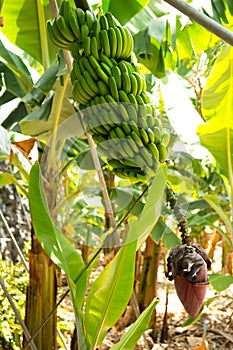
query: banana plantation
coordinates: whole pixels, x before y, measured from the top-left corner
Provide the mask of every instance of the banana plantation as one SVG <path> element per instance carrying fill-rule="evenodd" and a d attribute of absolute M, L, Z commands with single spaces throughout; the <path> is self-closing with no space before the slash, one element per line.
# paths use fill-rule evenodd
<path fill-rule="evenodd" d="M 229 0 L 84 0 L 0 0 L 0 313 L 0 349 L 7 350 L 109 350 L 155 350 L 170 349 L 205 350 L 233 348 L 233 53 L 233 2 Z"/>

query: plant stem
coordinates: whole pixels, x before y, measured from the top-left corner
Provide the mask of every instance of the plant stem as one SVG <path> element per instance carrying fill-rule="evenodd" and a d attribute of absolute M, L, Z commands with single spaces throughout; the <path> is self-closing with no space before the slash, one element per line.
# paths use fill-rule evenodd
<path fill-rule="evenodd" d="M 232 154 L 231 145 L 231 130 L 230 125 L 227 129 L 227 135 L 226 139 L 227 145 L 227 153 L 228 169 L 228 173 L 230 188 L 230 192 L 231 210 L 231 217 L 232 219 L 230 219 L 231 221 L 233 220 L 233 174 L 231 154 Z M 231 230 L 231 237 L 233 243 L 233 234 Z"/>
<path fill-rule="evenodd" d="M 36 4 L 37 4 L 38 19 L 39 25 L 39 29 L 41 48 L 42 59 L 42 63 L 44 70 L 45 71 L 46 71 L 50 65 L 50 61 L 48 47 L 48 40 L 46 26 L 45 14 L 44 9 L 43 2 L 42 2 L 39 0 L 37 0 Z"/>
<path fill-rule="evenodd" d="M 212 33 L 216 35 L 224 41 L 233 46 L 233 33 L 226 28 L 222 25 L 218 23 L 214 20 L 195 9 L 191 6 L 181 0 L 163 0 L 166 2 L 177 9 L 178 10 L 189 17 Z"/>

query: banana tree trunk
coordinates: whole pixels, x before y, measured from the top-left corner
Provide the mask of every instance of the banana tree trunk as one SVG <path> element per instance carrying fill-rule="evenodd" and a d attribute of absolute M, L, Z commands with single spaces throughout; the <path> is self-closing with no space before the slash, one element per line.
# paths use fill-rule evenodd
<path fill-rule="evenodd" d="M 138 293 L 138 299 L 140 310 L 141 312 L 148 307 L 157 294 L 157 280 L 159 263 L 160 253 L 160 243 L 155 243 L 149 235 L 146 242 L 146 246 L 144 254 L 144 258 L 141 276 L 140 277 L 140 283 Z M 153 331 L 152 330 L 152 335 L 153 339 L 156 339 L 157 335 L 156 309 L 151 318 L 150 327 Z"/>
<path fill-rule="evenodd" d="M 31 335 L 33 335 L 53 308 L 56 302 L 57 286 L 56 280 L 55 265 L 45 254 L 32 229 L 32 247 L 29 253 L 29 267 L 30 271 L 29 284 L 27 288 L 26 303 L 26 308 L 25 323 Z M 56 321 L 56 311 L 49 319 L 34 339 L 35 344 L 38 350 L 57 350 Z M 25 338 L 24 340 L 24 346 L 26 343 Z"/>

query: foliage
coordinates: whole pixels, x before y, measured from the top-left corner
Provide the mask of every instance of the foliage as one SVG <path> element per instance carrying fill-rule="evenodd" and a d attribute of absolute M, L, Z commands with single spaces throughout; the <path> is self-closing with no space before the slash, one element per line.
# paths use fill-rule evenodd
<path fill-rule="evenodd" d="M 28 275 L 22 263 L 18 263 L 14 265 L 0 259 L 1 276 L 15 304 L 19 311 L 22 319 L 24 315 L 24 309 L 26 297 L 26 287 L 28 280 Z M 16 350 L 20 349 L 22 330 L 14 313 L 2 289 L 0 289 L 0 301 L 1 305 L 0 318 L 0 345 L 3 349 Z"/>

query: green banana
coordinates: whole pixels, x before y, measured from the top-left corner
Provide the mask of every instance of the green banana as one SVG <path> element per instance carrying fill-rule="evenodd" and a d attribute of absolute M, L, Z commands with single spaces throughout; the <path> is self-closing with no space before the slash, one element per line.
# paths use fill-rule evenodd
<path fill-rule="evenodd" d="M 157 144 L 157 146 L 159 153 L 159 159 L 160 161 L 164 161 L 166 158 L 166 152 L 167 154 L 166 149 L 166 147 L 161 143 L 159 144 Z"/>
<path fill-rule="evenodd" d="M 152 129 L 156 124 L 155 118 L 150 114 L 147 114 L 146 121 L 149 128 Z"/>
<path fill-rule="evenodd" d="M 160 131 L 162 134 L 163 128 L 162 123 L 160 119 L 158 117 L 154 117 L 154 121 L 156 128 L 157 126 Z"/>
<path fill-rule="evenodd" d="M 83 40 L 83 47 L 85 56 L 87 56 L 91 55 L 91 38 L 88 36 L 86 36 Z"/>
<path fill-rule="evenodd" d="M 108 159 L 108 164 L 109 164 L 114 168 L 118 168 L 116 169 L 123 168 L 126 166 L 122 163 L 121 162 L 121 161 L 116 159 L 110 159 L 109 161 Z"/>
<path fill-rule="evenodd" d="M 122 89 L 127 93 L 125 94 L 129 94 L 131 91 L 131 81 L 128 73 L 124 72 L 123 74 L 122 72 Z"/>
<path fill-rule="evenodd" d="M 136 142 L 141 146 L 143 146 L 143 143 L 141 139 L 135 131 L 132 131 L 131 135 L 130 135 L 132 139 Z"/>
<path fill-rule="evenodd" d="M 92 55 L 91 54 L 88 58 L 89 61 L 95 71 L 99 68 L 101 68 L 99 63 L 96 58 Z"/>
<path fill-rule="evenodd" d="M 121 58 L 123 59 L 127 59 L 131 56 L 133 49 L 133 40 L 132 36 L 126 27 L 124 27 L 118 26 L 119 30 L 120 28 L 122 39 L 122 43 L 123 41 L 122 47 Z"/>
<path fill-rule="evenodd" d="M 126 73 L 128 73 L 128 69 L 126 65 L 124 60 L 121 60 L 118 64 L 119 69 L 121 70 L 121 74 Z"/>
<path fill-rule="evenodd" d="M 155 136 L 151 128 L 147 128 L 146 132 L 147 132 L 150 142 L 153 143 L 155 142 Z"/>
<path fill-rule="evenodd" d="M 121 71 L 117 65 L 115 66 L 113 66 L 111 71 L 112 73 L 112 75 L 116 82 L 117 88 L 119 91 L 122 87 L 122 82 Z"/>
<path fill-rule="evenodd" d="M 80 82 L 83 87 L 83 88 L 90 96 L 95 97 L 98 93 L 99 92 L 97 88 L 95 83 L 91 77 L 88 71 L 84 72 L 85 76 L 81 77 L 80 78 Z M 94 88 L 94 89 L 92 88 L 93 86 Z"/>
<path fill-rule="evenodd" d="M 93 129 L 99 133 L 99 134 L 107 136 L 109 133 L 107 129 L 105 129 L 104 125 L 99 125 L 97 126 Z"/>
<path fill-rule="evenodd" d="M 102 108 L 101 115 L 103 119 L 110 127 L 110 129 L 114 128 L 116 126 L 115 122 L 116 121 L 112 122 L 111 114 L 110 116 L 110 111 L 109 111 L 104 108 Z"/>
<path fill-rule="evenodd" d="M 71 47 L 72 41 L 67 40 L 63 35 L 57 25 L 57 21 L 56 17 L 53 21 L 52 26 L 52 33 L 53 31 L 54 39 L 55 39 L 59 42 L 63 43 L 65 45 L 70 45 Z"/>
<path fill-rule="evenodd" d="M 145 104 L 150 104 L 151 103 L 150 98 L 146 93 L 142 92 L 141 95 L 142 98 Z"/>
<path fill-rule="evenodd" d="M 97 46 L 98 50 L 101 50 L 101 41 L 100 36 L 101 28 L 100 23 L 98 20 L 94 22 L 93 25 L 93 37 L 95 37 L 97 41 Z"/>
<path fill-rule="evenodd" d="M 133 122 L 137 123 L 138 118 L 137 113 L 137 111 L 134 105 L 132 104 L 128 104 L 127 106 L 128 116 L 129 114 L 129 119 Z"/>
<path fill-rule="evenodd" d="M 153 131 L 155 138 L 155 144 L 159 144 L 162 140 L 161 130 L 157 127 L 155 127 L 157 126 L 153 127 L 152 131 Z"/>
<path fill-rule="evenodd" d="M 61 42 L 55 34 L 54 32 L 54 28 L 50 20 L 49 22 L 48 20 L 47 25 L 47 29 L 49 36 L 49 38 L 54 45 L 65 50 L 71 50 L 71 44 L 67 42 Z"/>
<path fill-rule="evenodd" d="M 109 58 L 112 63 L 113 67 L 114 65 L 117 66 L 118 64 L 118 62 L 112 57 Z"/>
<path fill-rule="evenodd" d="M 129 74 L 129 76 L 131 83 L 131 91 L 134 96 L 136 96 L 138 91 L 138 86 L 136 77 L 132 74 Z"/>
<path fill-rule="evenodd" d="M 74 81 L 78 78 L 77 77 L 75 73 L 74 69 L 73 68 L 70 74 L 71 82 L 73 86 Z"/>
<path fill-rule="evenodd" d="M 119 101 L 121 102 L 130 103 L 129 97 L 128 97 L 127 93 L 123 90 L 119 90 Z"/>
<path fill-rule="evenodd" d="M 102 62 L 100 62 L 100 65 L 101 67 L 108 77 L 112 76 L 112 73 L 110 68 L 106 63 Z"/>
<path fill-rule="evenodd" d="M 168 147 L 170 140 L 170 135 L 169 131 L 165 129 L 166 130 L 163 130 L 162 140 L 161 140 L 163 145 L 166 147 Z"/>
<path fill-rule="evenodd" d="M 100 32 L 101 40 L 102 45 L 104 54 L 108 57 L 110 57 L 111 56 L 110 45 L 108 34 L 107 30 L 105 29 Z"/>
<path fill-rule="evenodd" d="M 146 148 L 142 148 L 140 153 L 141 153 L 142 156 L 150 168 L 153 166 L 153 157 L 151 153 L 152 152 L 149 152 Z"/>
<path fill-rule="evenodd" d="M 112 125 L 115 126 L 121 121 L 119 116 L 117 114 L 115 110 L 111 109 L 108 113 L 108 116 L 110 120 Z"/>
<path fill-rule="evenodd" d="M 133 67 L 131 63 L 125 60 L 122 62 L 124 62 L 127 68 L 129 74 L 132 74 L 134 71 Z"/>
<path fill-rule="evenodd" d="M 120 126 L 119 126 L 114 129 L 119 139 L 120 138 L 126 139 L 127 136 L 124 132 Z"/>
<path fill-rule="evenodd" d="M 70 28 L 73 33 L 76 40 L 80 41 L 81 39 L 81 32 L 78 21 L 75 9 L 71 8 L 70 9 L 70 15 L 68 19 Z M 64 16 L 66 20 L 67 20 L 67 18 L 68 17 Z"/>
<path fill-rule="evenodd" d="M 121 125 L 123 129 L 123 130 L 127 136 L 130 135 L 130 134 L 132 130 L 129 123 L 123 122 Z"/>
<path fill-rule="evenodd" d="M 64 18 L 65 6 L 67 6 L 66 2 L 67 4 L 67 1 L 62 1 L 59 9 L 59 14 L 63 16 Z"/>
<path fill-rule="evenodd" d="M 136 78 L 138 87 L 137 94 L 134 96 L 139 95 L 143 92 L 143 90 L 144 85 L 142 75 L 138 74 L 140 73 L 135 72 L 131 74 Z"/>
<path fill-rule="evenodd" d="M 74 59 L 77 60 L 80 58 L 80 51 L 81 47 L 80 42 L 74 41 L 71 45 L 71 54 Z"/>
<path fill-rule="evenodd" d="M 112 59 L 107 56 L 102 52 L 100 54 L 100 61 L 104 63 L 112 69 L 114 65 L 112 61 Z"/>
<path fill-rule="evenodd" d="M 91 57 L 95 57 L 91 55 L 88 58 L 84 56 L 83 58 L 82 56 L 82 59 L 83 65 L 86 71 L 87 70 L 90 74 L 91 76 L 96 82 L 99 78 L 95 70 L 91 64 L 90 61 L 91 61 Z"/>
<path fill-rule="evenodd" d="M 107 12 L 106 11 L 105 16 L 108 22 L 108 27 L 111 28 L 115 27 L 115 26 L 119 25 L 119 23 L 116 19 L 112 14 L 111 12 Z"/>
<path fill-rule="evenodd" d="M 76 10 L 78 22 L 81 29 L 81 27 L 84 23 L 85 25 L 85 13 L 81 8 L 77 8 Z"/>
<path fill-rule="evenodd" d="M 92 138 L 94 138 L 94 141 L 98 144 L 103 143 L 107 140 L 101 135 L 96 135 Z"/>
<path fill-rule="evenodd" d="M 158 161 L 159 161 L 159 152 L 157 146 L 153 143 L 149 143 L 148 142 L 147 147 L 151 152 L 154 158 Z"/>
<path fill-rule="evenodd" d="M 77 78 L 77 79 L 83 75 L 79 66 L 78 61 L 74 60 L 73 67 L 74 72 L 75 70 L 75 74 Z"/>
<path fill-rule="evenodd" d="M 141 136 L 139 128 L 137 124 L 133 121 L 131 121 L 130 126 L 133 131 L 141 138 Z"/>
<path fill-rule="evenodd" d="M 82 94 L 82 89 L 80 92 L 80 84 L 78 80 L 76 80 L 73 85 L 72 90 L 73 95 L 75 100 L 80 104 L 84 104 L 84 105 L 88 103 L 89 99 L 85 99 L 87 98 Z"/>
<path fill-rule="evenodd" d="M 69 42 L 73 42 L 75 39 L 74 34 L 72 33 L 67 25 L 65 20 L 64 17 L 60 16 L 59 15 L 56 19 L 55 17 L 55 22 L 57 26 L 57 27 L 64 38 Z"/>
<path fill-rule="evenodd" d="M 119 95 L 116 82 L 113 76 L 112 76 L 108 78 L 108 85 L 110 89 L 111 94 L 115 100 L 115 101 L 119 101 Z"/>
<path fill-rule="evenodd" d="M 100 26 L 101 26 L 101 30 L 107 30 L 109 28 L 108 21 L 105 15 L 101 15 L 99 18 Z"/>
<path fill-rule="evenodd" d="M 92 36 L 90 39 L 90 50 L 92 55 L 98 60 L 99 60 L 99 56 L 98 47 L 97 40 L 95 36 Z"/>
<path fill-rule="evenodd" d="M 138 105 L 144 105 L 144 102 L 141 96 L 140 95 L 136 95 L 135 97 Z"/>
<path fill-rule="evenodd" d="M 129 121 L 129 116 L 126 108 L 123 103 L 118 103 L 118 115 L 120 116 L 121 120 L 125 121 Z"/>
<path fill-rule="evenodd" d="M 107 85 L 101 80 L 99 80 L 98 82 L 97 80 L 97 84 L 99 91 L 99 92 L 101 95 L 105 95 L 109 93 L 109 90 Z"/>
<path fill-rule="evenodd" d="M 130 146 L 128 142 L 128 140 L 127 140 L 123 142 L 122 141 L 122 145 L 127 155 L 131 158 L 133 158 L 135 153 L 131 147 Z M 130 165 L 127 161 L 126 164 L 131 166 L 136 166 L 135 162 L 134 165 L 132 164 Z"/>
<path fill-rule="evenodd" d="M 107 84 L 105 85 L 108 85 L 108 81 L 109 77 L 107 75 L 99 65 L 99 68 L 96 69 L 96 72 L 101 79 Z"/>
<path fill-rule="evenodd" d="M 149 138 L 147 132 L 142 128 L 139 129 L 141 136 L 141 138 L 145 146 L 149 143 Z"/>
<path fill-rule="evenodd" d="M 129 28 L 124 27 L 125 32 L 127 39 L 127 45 L 126 49 L 127 49 L 125 52 L 125 57 L 128 59 L 132 54 L 134 47 L 134 43 L 133 38 L 129 30 L 127 29 Z"/>
<path fill-rule="evenodd" d="M 134 152 L 137 153 L 139 152 L 141 147 L 140 148 L 140 144 L 139 146 L 131 136 L 130 134 L 128 137 L 127 135 L 127 142 Z"/>
<path fill-rule="evenodd" d="M 79 66 L 80 70 L 82 74 L 83 75 L 86 70 L 85 66 L 84 65 L 84 60 L 85 56 L 80 56 L 78 60 L 77 59 L 77 63 Z"/>
<path fill-rule="evenodd" d="M 121 32 L 118 26 L 113 28 L 115 29 L 114 30 L 116 34 L 117 40 L 117 49 L 115 57 L 117 58 L 121 58 L 121 56 L 123 45 L 122 37 Z"/>
<path fill-rule="evenodd" d="M 115 129 L 112 129 L 110 132 L 110 138 L 113 139 L 118 139 L 118 137 L 115 131 Z"/>
<path fill-rule="evenodd" d="M 139 153 L 137 154 L 135 154 L 134 158 L 137 165 L 141 170 L 143 170 L 147 167 L 146 162 L 146 161 L 143 156 Z M 140 151 L 140 153 L 142 149 L 141 147 Z"/>
<path fill-rule="evenodd" d="M 108 34 L 109 41 L 110 47 L 111 56 L 114 57 L 116 56 L 117 50 L 117 38 L 116 33 L 114 29 L 115 28 L 109 28 L 107 32 Z"/>
<path fill-rule="evenodd" d="M 69 21 L 71 14 L 71 7 L 69 2 L 67 1 L 62 1 L 61 6 L 59 10 L 59 15 L 63 17 L 64 17 L 65 20 L 67 25 L 69 26 Z"/>
<path fill-rule="evenodd" d="M 81 25 L 81 36 L 83 42 L 87 36 L 88 37 L 90 32 L 89 28 L 86 23 L 85 23 Z"/>
<path fill-rule="evenodd" d="M 129 99 L 131 104 L 135 105 L 138 110 L 137 101 L 135 95 L 132 93 L 131 92 L 128 96 Z"/>
<path fill-rule="evenodd" d="M 85 20 L 90 31 L 92 31 L 93 27 L 93 24 L 96 20 L 94 13 L 88 10 L 86 10 L 85 15 Z"/>

